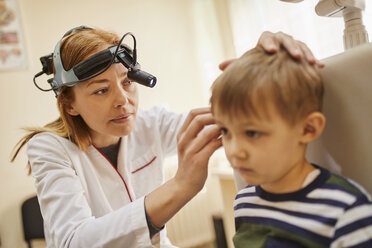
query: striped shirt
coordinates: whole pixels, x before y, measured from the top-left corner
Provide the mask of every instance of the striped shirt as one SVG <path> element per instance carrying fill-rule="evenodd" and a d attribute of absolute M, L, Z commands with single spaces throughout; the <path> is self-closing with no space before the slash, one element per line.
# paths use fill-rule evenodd
<path fill-rule="evenodd" d="M 253 248 L 260 247 L 290 248 L 295 247 L 329 247 L 333 248 L 344 247 L 372 247 L 372 206 L 370 197 L 363 188 L 350 180 L 340 176 L 332 174 L 327 170 L 317 166 L 320 171 L 319 175 L 305 187 L 296 192 L 281 194 L 273 194 L 265 191 L 259 186 L 248 186 L 240 191 L 236 197 L 234 204 L 234 209 L 236 229 L 236 233 L 233 239 L 236 248 L 245 247 Z"/>

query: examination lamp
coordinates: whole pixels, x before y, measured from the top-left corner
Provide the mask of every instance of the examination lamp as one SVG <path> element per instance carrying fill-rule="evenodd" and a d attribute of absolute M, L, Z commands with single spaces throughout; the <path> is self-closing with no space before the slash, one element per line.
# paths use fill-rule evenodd
<path fill-rule="evenodd" d="M 103 73 L 114 63 L 120 63 L 128 69 L 127 78 L 148 87 L 154 87 L 156 83 L 156 77 L 144 71 L 140 70 L 140 65 L 137 61 L 136 39 L 133 34 L 129 32 L 123 35 L 118 44 L 110 47 L 94 54 L 77 64 L 67 71 L 64 69 L 60 54 L 60 48 L 63 38 L 71 34 L 73 31 L 81 29 L 92 29 L 85 26 L 79 26 L 68 31 L 57 44 L 53 53 L 47 55 L 40 58 L 42 66 L 42 71 L 36 74 L 33 80 L 36 87 L 43 91 L 48 91 L 53 90 L 57 97 L 63 86 L 71 87 L 78 83 L 86 81 L 95 77 Z M 54 77 L 47 80 L 51 87 L 48 89 L 41 88 L 36 82 L 36 78 L 44 74 L 49 75 L 53 73 L 53 67 L 54 69 Z M 128 34 L 133 38 L 133 50 L 126 45 L 121 43 Z"/>
<path fill-rule="evenodd" d="M 365 10 L 365 0 L 319 0 L 315 8 L 316 13 L 320 16 L 335 17 L 343 17 L 345 25 L 344 34 L 344 46 L 345 50 L 359 45 L 364 44 L 369 42 L 368 34 L 362 20 L 362 11 Z M 304 0 L 280 0 L 285 2 L 289 2 L 296 3 Z"/>

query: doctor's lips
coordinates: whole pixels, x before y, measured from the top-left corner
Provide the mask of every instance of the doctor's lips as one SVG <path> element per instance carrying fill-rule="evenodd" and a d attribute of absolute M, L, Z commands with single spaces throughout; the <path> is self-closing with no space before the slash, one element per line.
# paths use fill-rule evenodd
<path fill-rule="evenodd" d="M 130 120 L 132 116 L 132 114 L 122 114 L 124 115 L 120 115 L 111 120 L 112 121 L 118 123 L 122 123 L 126 122 Z"/>

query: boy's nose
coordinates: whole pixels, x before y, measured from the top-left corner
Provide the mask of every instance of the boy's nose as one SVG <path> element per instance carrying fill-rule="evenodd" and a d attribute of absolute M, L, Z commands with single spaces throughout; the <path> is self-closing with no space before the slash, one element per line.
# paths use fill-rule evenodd
<path fill-rule="evenodd" d="M 238 139 L 234 139 L 229 142 L 228 146 L 226 146 L 225 145 L 225 150 L 227 148 L 227 155 L 231 157 L 232 158 L 242 159 L 246 159 L 248 157 L 248 153 L 246 148 Z"/>

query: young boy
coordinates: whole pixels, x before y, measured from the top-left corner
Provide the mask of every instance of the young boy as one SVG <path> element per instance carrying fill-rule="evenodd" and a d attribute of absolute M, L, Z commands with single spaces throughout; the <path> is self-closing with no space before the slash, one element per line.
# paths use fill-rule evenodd
<path fill-rule="evenodd" d="M 372 247 L 372 207 L 369 195 L 359 186 L 347 179 L 333 174 L 327 170 L 306 160 L 305 153 L 307 144 L 320 136 L 325 125 L 325 118 L 321 111 L 323 92 L 322 80 L 317 68 L 299 60 L 292 59 L 284 49 L 274 54 L 268 54 L 260 48 L 253 48 L 228 67 L 214 83 L 212 87 L 211 106 L 216 123 L 221 129 L 223 145 L 226 155 L 234 170 L 238 171 L 248 186 L 239 192 L 234 203 L 236 233 L 233 239 L 235 247 L 273 247 L 277 248 L 304 247 Z"/>

